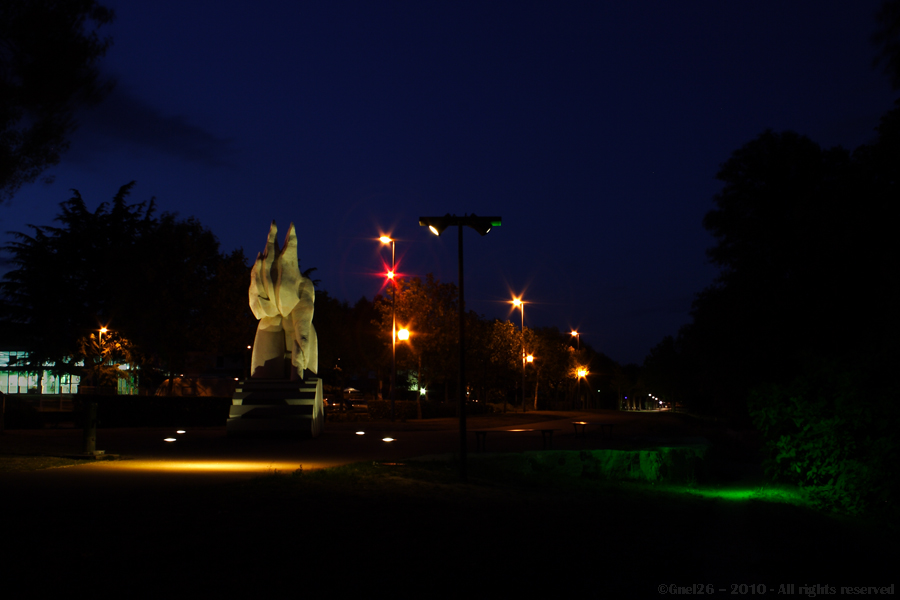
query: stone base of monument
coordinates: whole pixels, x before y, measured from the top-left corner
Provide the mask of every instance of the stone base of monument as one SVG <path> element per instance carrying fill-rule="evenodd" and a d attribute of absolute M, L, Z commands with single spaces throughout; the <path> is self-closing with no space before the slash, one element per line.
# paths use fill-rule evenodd
<path fill-rule="evenodd" d="M 321 432 L 325 422 L 322 384 L 321 379 L 310 377 L 302 381 L 255 379 L 240 381 L 237 385 L 227 423 L 227 435 L 256 435 L 279 434 L 317 437 Z"/>

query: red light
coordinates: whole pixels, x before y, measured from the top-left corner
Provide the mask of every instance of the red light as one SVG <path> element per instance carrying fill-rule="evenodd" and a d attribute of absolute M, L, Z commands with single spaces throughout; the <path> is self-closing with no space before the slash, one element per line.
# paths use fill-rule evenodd
<path fill-rule="evenodd" d="M 394 272 L 392 271 L 388 271 L 387 274 L 388 279 L 393 279 L 394 277 Z"/>

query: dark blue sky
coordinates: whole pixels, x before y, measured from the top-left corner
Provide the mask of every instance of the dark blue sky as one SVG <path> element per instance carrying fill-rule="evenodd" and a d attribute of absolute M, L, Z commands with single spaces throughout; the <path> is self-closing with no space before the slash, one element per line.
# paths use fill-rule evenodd
<path fill-rule="evenodd" d="M 417 225 L 419 215 L 465 214 L 502 215 L 504 224 L 484 238 L 465 232 L 467 307 L 489 317 L 508 317 L 510 296 L 525 292 L 527 325 L 578 327 L 587 343 L 622 363 L 640 362 L 653 345 L 688 321 L 691 299 L 716 275 L 703 253 L 713 242 L 700 223 L 719 187 L 713 176 L 732 152 L 767 128 L 796 130 L 827 146 L 854 147 L 866 141 L 894 100 L 887 78 L 870 66 L 875 52 L 869 41 L 879 0 L 627 2 L 250 2 L 157 0 L 147 3 L 108 1 L 118 14 L 103 71 L 119 79 L 116 91 L 99 109 L 83 115 L 70 151 L 52 172 L 56 183 L 30 185 L 0 211 L 0 231 L 23 230 L 26 223 L 49 224 L 72 187 L 79 189 L 92 210 L 128 181 L 137 180 L 132 202 L 156 197 L 161 210 L 195 216 L 218 236 L 225 251 L 242 246 L 251 259 L 264 245 L 269 222 L 276 219 L 283 233 L 292 220 L 298 227 L 301 268 L 317 267 L 322 289 L 351 303 L 380 291 L 382 262 L 391 257 L 376 239 L 382 232 L 394 235 L 402 273 L 456 281 L 456 235 L 433 236 Z"/>

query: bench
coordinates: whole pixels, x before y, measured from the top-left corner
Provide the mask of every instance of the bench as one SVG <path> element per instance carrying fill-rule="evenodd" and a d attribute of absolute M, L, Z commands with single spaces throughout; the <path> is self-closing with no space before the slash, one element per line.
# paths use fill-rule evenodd
<path fill-rule="evenodd" d="M 578 432 L 578 427 L 581 426 L 581 437 L 584 438 L 586 425 L 598 425 L 600 428 L 601 439 L 603 438 L 604 430 L 606 431 L 607 437 L 611 439 L 613 423 L 591 422 L 577 421 L 572 423 L 573 427 L 577 436 Z"/>

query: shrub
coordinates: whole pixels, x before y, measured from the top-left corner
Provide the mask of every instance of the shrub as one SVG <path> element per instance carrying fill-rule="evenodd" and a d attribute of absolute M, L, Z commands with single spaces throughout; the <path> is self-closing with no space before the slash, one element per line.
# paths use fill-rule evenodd
<path fill-rule="evenodd" d="M 873 390 L 861 375 L 824 367 L 817 372 L 797 378 L 788 386 L 768 386 L 751 393 L 749 403 L 750 415 L 763 437 L 765 473 L 774 479 L 792 482 L 804 488 L 811 500 L 819 506 L 850 514 L 862 514 L 873 509 L 890 508 L 897 499 L 898 445 L 893 431 L 897 423 L 898 409 L 883 391 Z"/>

